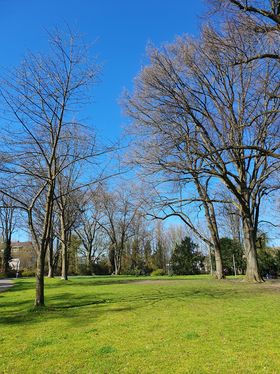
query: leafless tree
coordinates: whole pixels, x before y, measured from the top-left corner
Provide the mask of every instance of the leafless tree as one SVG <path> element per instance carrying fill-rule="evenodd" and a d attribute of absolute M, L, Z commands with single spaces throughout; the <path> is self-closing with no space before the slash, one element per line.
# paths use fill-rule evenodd
<path fill-rule="evenodd" d="M 122 258 L 126 244 L 132 233 L 131 228 L 139 210 L 140 210 L 139 201 L 133 199 L 133 192 L 123 185 L 111 192 L 105 190 L 104 188 L 99 190 L 99 198 L 102 215 L 101 219 L 98 221 L 100 226 L 102 227 L 108 236 L 110 241 L 109 250 L 109 257 L 113 273 L 116 275 L 120 273 L 122 264 Z"/>
<path fill-rule="evenodd" d="M 154 173 L 169 169 L 176 172 L 186 173 L 191 177 L 189 162 L 185 154 L 191 154 L 194 160 L 200 162 L 198 178 L 201 180 L 210 177 L 217 186 L 222 183 L 230 192 L 242 217 L 247 265 L 246 277 L 250 281 L 262 281 L 258 268 L 256 248 L 256 236 L 262 199 L 275 188 L 272 179 L 279 167 L 279 162 L 268 155 L 258 151 L 255 147 L 272 150 L 278 145 L 279 123 L 279 106 L 278 91 L 279 71 L 277 61 L 272 59 L 254 60 L 247 64 L 235 64 L 241 50 L 254 50 L 254 44 L 240 33 L 232 23 L 228 22 L 221 36 L 211 28 L 206 27 L 200 40 L 194 40 L 185 37 L 178 38 L 176 42 L 159 50 L 150 49 L 150 65 L 143 69 L 136 80 L 134 96 L 126 98 L 128 113 L 134 121 L 134 133 L 138 133 L 136 142 L 142 154 L 139 162 L 146 166 L 146 161 Z M 216 43 L 220 37 L 224 43 Z M 216 201 L 210 196 L 210 202 Z M 271 91 L 276 94 L 272 98 Z M 225 41 L 229 41 L 229 48 Z M 223 202 L 221 197 L 218 202 Z"/>
<path fill-rule="evenodd" d="M 92 263 L 96 261 L 103 254 L 105 250 L 104 245 L 105 244 L 104 231 L 101 226 L 100 223 L 102 215 L 101 206 L 100 202 L 98 198 L 98 187 L 95 191 L 92 187 L 88 191 L 81 193 L 79 197 L 81 214 L 78 227 L 74 230 L 76 234 L 82 242 L 83 252 L 86 258 L 87 271 L 90 275 L 92 272 Z"/>
<path fill-rule="evenodd" d="M 55 207 L 57 207 L 56 212 L 59 218 L 59 229 L 56 234 L 60 241 L 61 255 L 61 269 L 62 267 L 61 278 L 67 281 L 68 277 L 68 248 L 70 243 L 71 237 L 72 232 L 79 224 L 81 213 L 80 206 L 78 200 L 77 187 L 78 189 L 77 183 L 78 173 L 74 173 L 75 165 L 73 164 L 71 168 L 69 168 L 68 172 L 60 174 L 57 179 L 57 195 L 55 199 Z"/>
<path fill-rule="evenodd" d="M 0 227 L 2 239 L 4 245 L 3 252 L 3 258 L 2 263 L 3 267 L 3 271 L 7 276 L 9 269 L 9 261 L 11 260 L 12 244 L 12 235 L 16 228 L 16 214 L 15 209 L 13 206 L 13 201 L 8 197 L 2 194 L 1 198 L 0 217 Z"/>
<path fill-rule="evenodd" d="M 174 217 L 179 217 L 186 227 L 189 230 L 201 241 L 213 249 L 215 256 L 215 262 L 216 266 L 215 276 L 218 280 L 224 278 L 222 258 L 220 244 L 218 227 L 215 208 L 213 198 L 210 198 L 209 179 L 204 180 L 198 177 L 199 173 L 197 168 L 194 172 L 193 165 L 190 167 L 186 165 L 185 173 L 180 173 L 181 177 L 179 185 L 179 190 L 174 195 L 174 190 L 170 191 L 152 193 L 148 197 L 146 193 L 145 199 L 147 215 L 156 219 L 165 220 Z M 200 220 L 194 219 L 193 215 L 193 211 L 200 213 L 201 209 L 205 215 L 207 230 Z M 170 182 L 174 173 L 168 166 L 167 169 L 167 181 Z M 178 174 L 175 174 L 175 184 L 178 184 Z M 189 170 L 189 177 L 186 171 Z M 220 202 L 217 198 L 215 202 Z"/>
<path fill-rule="evenodd" d="M 280 25 L 280 0 L 208 0 L 209 4 L 213 7 L 215 11 L 224 11 L 228 15 L 234 14 L 238 13 L 246 15 L 248 20 L 254 22 L 256 27 L 255 31 L 260 32 L 268 32 L 277 30 L 279 31 L 278 25 Z"/>
<path fill-rule="evenodd" d="M 63 143 L 68 142 L 69 134 L 77 128 L 81 126 L 75 118 L 88 96 L 89 89 L 95 81 L 99 70 L 96 64 L 89 64 L 88 48 L 82 44 L 78 37 L 70 32 L 64 36 L 58 32 L 50 35 L 50 53 L 46 55 L 40 55 L 29 54 L 19 68 L 8 74 L 2 82 L 1 97 L 6 107 L 5 117 L 10 116 L 9 126 L 13 136 L 6 135 L 4 148 L 5 154 L 2 171 L 9 179 L 1 188 L 2 193 L 12 198 L 14 203 L 26 211 L 28 216 L 28 222 L 37 254 L 36 290 L 35 306 L 44 306 L 44 278 L 45 256 L 50 241 L 54 201 L 55 188 L 58 176 L 72 164 L 82 161 L 79 156 L 71 159 L 60 153 Z M 40 230 L 36 230 L 36 225 L 34 217 L 38 204 L 43 208 L 43 224 Z"/>

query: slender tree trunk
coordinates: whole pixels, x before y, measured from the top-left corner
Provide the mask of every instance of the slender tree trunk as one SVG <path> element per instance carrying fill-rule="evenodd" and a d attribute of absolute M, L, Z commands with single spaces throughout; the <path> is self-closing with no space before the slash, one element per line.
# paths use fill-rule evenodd
<path fill-rule="evenodd" d="M 119 269 L 117 256 L 115 254 L 114 261 L 114 274 L 117 275 L 119 274 Z"/>
<path fill-rule="evenodd" d="M 48 248 L 48 278 L 53 278 L 54 276 L 54 266 L 53 249 L 53 238 L 51 238 L 50 241 Z"/>
<path fill-rule="evenodd" d="M 6 240 L 4 249 L 3 258 L 3 267 L 4 273 L 7 277 L 9 270 L 9 262 L 11 259 L 11 240 L 9 239 L 7 240 Z"/>
<path fill-rule="evenodd" d="M 45 252 L 44 243 L 42 243 L 41 247 L 37 256 L 37 261 L 36 282 L 36 287 L 35 306 L 37 307 L 44 306 L 44 276 L 45 256 Z"/>
<path fill-rule="evenodd" d="M 92 260 L 91 249 L 88 249 L 87 254 L 87 273 L 90 275 L 92 275 Z"/>
<path fill-rule="evenodd" d="M 115 272 L 115 244 L 111 244 L 109 248 L 109 254 L 110 270 L 113 275 Z"/>
<path fill-rule="evenodd" d="M 120 274 L 121 266 L 121 255 L 118 247 L 116 245 L 116 249 L 114 253 L 114 273 L 115 275 L 119 275 Z"/>
<path fill-rule="evenodd" d="M 210 232 L 214 250 L 215 262 L 216 269 L 215 273 L 215 277 L 220 280 L 224 278 L 223 264 L 221 250 L 219 235 L 218 228 L 214 206 L 209 197 L 206 189 L 200 182 L 196 176 L 194 176 L 195 183 L 200 196 L 203 200 L 203 204 L 205 212 L 208 228 Z"/>
<path fill-rule="evenodd" d="M 256 235 L 255 230 L 251 222 L 250 217 L 244 215 L 243 219 L 244 241 L 245 251 L 247 263 L 246 274 L 246 278 L 248 282 L 263 282 L 259 269 L 257 258 L 256 241 Z"/>
<path fill-rule="evenodd" d="M 211 277 L 213 274 L 212 259 L 211 248 L 210 244 L 208 247 L 209 253 L 209 259 L 210 271 Z"/>
<path fill-rule="evenodd" d="M 114 259 L 115 275 L 119 275 L 121 271 L 121 265 L 122 265 L 121 263 L 123 250 L 118 247 L 120 246 L 116 246 L 115 254 Z"/>
<path fill-rule="evenodd" d="M 67 246 L 65 242 L 62 242 L 61 244 L 61 248 L 62 264 L 61 275 L 61 279 L 68 280 L 68 255 Z"/>
<path fill-rule="evenodd" d="M 64 220 L 63 214 L 62 213 L 60 221 L 61 223 L 61 258 L 62 264 L 61 275 L 61 279 L 68 280 L 68 259 L 67 240 L 67 234 L 65 229 Z"/>

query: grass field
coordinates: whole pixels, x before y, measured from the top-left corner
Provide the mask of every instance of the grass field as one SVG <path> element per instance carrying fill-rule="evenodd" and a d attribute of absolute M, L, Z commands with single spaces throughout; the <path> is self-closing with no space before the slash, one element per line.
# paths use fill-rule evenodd
<path fill-rule="evenodd" d="M 195 374 L 210 373 L 220 374 L 239 373 L 280 373 L 280 283 L 270 281 L 262 285 L 250 285 L 237 280 L 216 281 L 204 276 L 196 277 L 150 278 L 116 277 L 75 277 L 66 282 L 59 279 L 46 280 L 46 310 L 40 311 L 31 310 L 34 293 L 34 279 L 19 279 L 13 288 L 0 294 L 0 373 L 14 374 L 19 373 L 113 373 L 191 373 Z"/>

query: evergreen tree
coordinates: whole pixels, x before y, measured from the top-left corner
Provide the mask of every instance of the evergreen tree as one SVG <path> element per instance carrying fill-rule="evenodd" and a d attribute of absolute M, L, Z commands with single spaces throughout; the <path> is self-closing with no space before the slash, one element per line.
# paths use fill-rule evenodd
<path fill-rule="evenodd" d="M 234 274 L 234 262 L 235 264 L 236 270 L 238 274 L 244 274 L 246 269 L 246 262 L 244 256 L 244 252 L 243 247 L 239 241 L 235 239 L 227 238 L 229 237 L 225 237 L 220 239 L 221 252 L 222 254 L 224 269 L 225 274 L 232 275 Z"/>
<path fill-rule="evenodd" d="M 171 257 L 171 263 L 173 274 L 179 275 L 183 275 L 196 274 L 201 273 L 203 266 L 204 256 L 197 249 L 198 246 L 192 241 L 190 237 L 186 236 L 180 244 L 176 244 L 174 251 Z"/>

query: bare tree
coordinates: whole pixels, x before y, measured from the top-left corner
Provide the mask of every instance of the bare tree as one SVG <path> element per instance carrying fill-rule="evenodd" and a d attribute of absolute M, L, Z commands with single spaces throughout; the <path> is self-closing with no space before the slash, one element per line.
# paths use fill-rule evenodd
<path fill-rule="evenodd" d="M 79 201 L 79 190 L 83 187 L 79 185 L 80 168 L 80 164 L 72 164 L 69 168 L 58 176 L 57 181 L 55 202 L 56 212 L 59 218 L 59 229 L 56 234 L 60 241 L 61 245 L 61 254 L 62 268 L 61 279 L 68 280 L 68 249 L 70 242 L 71 234 L 80 223 L 81 211 Z"/>
<path fill-rule="evenodd" d="M 139 205 L 139 201 L 133 201 L 133 195 L 131 191 L 123 186 L 121 186 L 113 192 L 109 192 L 104 189 L 100 189 L 99 196 L 100 206 L 102 210 L 102 218 L 98 221 L 100 225 L 108 235 L 110 241 L 109 250 L 109 257 L 113 273 L 117 275 L 120 273 L 122 265 L 122 258 L 126 243 L 132 234 L 131 230 L 135 219 L 140 208 Z"/>
<path fill-rule="evenodd" d="M 217 186 L 222 183 L 230 192 L 242 217 L 247 265 L 246 277 L 250 281 L 262 281 L 258 268 L 256 248 L 256 236 L 262 199 L 274 189 L 272 178 L 279 168 L 279 163 L 251 146 L 258 146 L 263 149 L 273 149 L 278 143 L 277 135 L 279 131 L 279 99 L 270 95 L 271 91 L 280 90 L 277 84 L 279 72 L 277 62 L 271 59 L 260 60 L 256 59 L 247 64 L 235 64 L 239 50 L 254 50 L 255 46 L 246 38 L 229 21 L 223 34 L 219 35 L 212 29 L 206 28 L 201 39 L 196 41 L 184 37 L 160 50 L 154 49 L 150 50 L 150 65 L 143 69 L 135 83 L 135 94 L 127 99 L 128 112 L 134 121 L 134 129 L 138 134 L 136 143 L 143 155 L 139 162 L 145 165 L 146 160 L 156 173 L 168 168 L 187 173 L 190 177 L 190 170 L 186 165 L 186 151 L 201 163 L 199 179 L 210 177 Z M 219 38 L 224 42 L 219 44 L 215 43 Z M 231 41 L 235 40 L 235 50 Z M 210 201 L 216 201 L 210 195 Z M 228 40 L 231 47 L 226 47 Z"/>
<path fill-rule="evenodd" d="M 71 159 L 60 153 L 63 143 L 68 141 L 69 133 L 73 127 L 77 128 L 80 124 L 75 119 L 75 111 L 80 110 L 87 97 L 89 88 L 95 81 L 98 70 L 96 64 L 89 64 L 88 49 L 71 32 L 65 36 L 57 32 L 50 36 L 50 55 L 39 55 L 29 54 L 18 69 L 12 72 L 2 82 L 1 96 L 6 106 L 6 110 L 11 114 L 10 130 L 14 133 L 12 139 L 6 136 L 4 148 L 6 152 L 5 165 L 1 171 L 9 176 L 9 180 L 1 189 L 2 193 L 12 198 L 14 203 L 26 211 L 28 216 L 28 222 L 37 254 L 36 290 L 35 306 L 44 306 L 44 273 L 46 252 L 50 241 L 54 201 L 55 186 L 59 175 L 72 164 L 80 161 L 80 157 Z M 40 230 L 36 230 L 34 219 L 35 211 L 39 208 L 38 203 L 43 209 L 43 224 Z"/>
<path fill-rule="evenodd" d="M 95 190 L 91 188 L 85 193 L 81 193 L 79 197 L 81 214 L 79 224 L 75 231 L 76 235 L 78 236 L 82 243 L 83 250 L 86 258 L 87 272 L 88 274 L 92 274 L 92 264 L 101 256 L 105 249 L 104 246 L 104 231 L 99 223 L 101 219 L 102 215 L 101 206 L 100 202 L 98 198 L 98 190 L 99 189 Z"/>
<path fill-rule="evenodd" d="M 216 0 L 209 0 L 209 2 L 214 8 L 214 10 L 224 11 L 228 15 L 231 13 L 237 13 L 244 14 L 254 23 L 262 21 L 262 26 L 260 23 L 254 31 L 261 32 L 279 31 L 278 25 L 280 25 L 280 1 L 278 0 Z"/>
<path fill-rule="evenodd" d="M 3 271 L 6 276 L 9 270 L 9 262 L 12 257 L 12 235 L 16 227 L 15 209 L 13 206 L 13 201 L 8 197 L 3 194 L 1 198 L 0 219 L 0 227 L 2 235 L 3 245 L 4 243 L 3 258 L 2 264 L 3 266 Z"/>
<path fill-rule="evenodd" d="M 169 192 L 164 194 L 157 192 L 154 197 L 145 197 L 147 208 L 147 214 L 157 219 L 165 220 L 171 217 L 178 217 L 185 224 L 186 228 L 192 232 L 198 239 L 214 250 L 216 269 L 214 276 L 218 279 L 223 279 L 224 275 L 221 250 L 220 246 L 219 233 L 213 198 L 210 198 L 209 179 L 204 180 L 198 177 L 199 174 L 198 169 L 194 170 L 193 167 L 186 166 L 185 172 L 179 184 L 179 192 L 176 194 Z M 201 221 L 193 218 L 193 211 L 199 212 L 203 210 L 208 230 L 202 225 Z M 173 172 L 168 166 L 167 169 L 167 181 L 171 182 Z M 178 174 L 175 178 L 175 183 L 178 184 Z M 186 176 L 189 169 L 189 177 Z M 218 200 L 214 202 L 222 202 Z"/>

